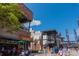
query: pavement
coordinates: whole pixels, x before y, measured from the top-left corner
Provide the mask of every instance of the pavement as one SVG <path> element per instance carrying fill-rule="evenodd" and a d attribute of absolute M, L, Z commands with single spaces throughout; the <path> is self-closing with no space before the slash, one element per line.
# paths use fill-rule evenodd
<path fill-rule="evenodd" d="M 73 51 L 69 51 L 71 52 L 67 52 L 63 55 L 61 56 L 79 56 L 79 52 Z M 59 56 L 61 55 L 53 54 L 34 54 L 31 56 Z"/>
<path fill-rule="evenodd" d="M 79 50 L 77 51 L 74 49 L 70 49 L 69 51 L 65 51 L 65 53 L 63 53 L 63 56 L 79 56 Z M 56 54 L 54 54 L 42 53 L 32 53 L 31 56 L 60 56 Z"/>

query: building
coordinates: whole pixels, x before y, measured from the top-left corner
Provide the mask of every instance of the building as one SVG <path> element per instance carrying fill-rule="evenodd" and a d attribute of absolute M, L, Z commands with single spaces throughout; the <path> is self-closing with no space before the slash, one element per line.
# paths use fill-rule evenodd
<path fill-rule="evenodd" d="M 28 9 L 25 5 L 20 3 L 19 5 L 18 3 L 18 6 L 20 9 L 23 15 L 23 18 L 18 21 L 22 24 L 23 24 L 27 22 L 29 22 L 29 26 L 28 30 L 24 30 L 23 28 L 20 30 L 17 31 L 19 32 L 11 33 L 3 31 L 0 31 L 0 50 L 1 50 L 3 46 L 5 49 L 9 49 L 10 47 L 10 50 L 15 47 L 17 50 L 21 48 L 26 50 L 27 49 L 28 49 L 30 42 L 32 39 L 29 31 L 30 27 L 30 23 L 32 20 L 32 15 L 33 15 L 31 11 L 31 10 Z"/>
<path fill-rule="evenodd" d="M 52 48 L 55 46 L 59 47 L 58 48 L 62 46 L 63 42 L 63 37 L 60 36 L 62 35 L 58 35 L 60 34 L 55 30 L 49 30 L 45 31 L 42 31 L 42 48 L 46 47 L 45 48 L 47 47 Z"/>
<path fill-rule="evenodd" d="M 40 42 L 41 38 L 41 32 L 39 31 L 33 31 L 32 33 L 31 31 L 31 36 L 33 39 L 33 41 L 31 43 L 31 47 L 32 51 L 40 51 L 41 49 L 41 40 Z"/>
<path fill-rule="evenodd" d="M 49 53 L 47 54 L 51 54 L 52 50 L 51 48 L 57 47 L 58 48 L 62 48 L 63 46 L 63 39 L 65 38 L 61 37 L 61 33 L 60 35 L 56 30 L 45 30 L 47 31 L 42 31 L 42 35 L 41 44 L 42 50 L 45 50 Z"/>

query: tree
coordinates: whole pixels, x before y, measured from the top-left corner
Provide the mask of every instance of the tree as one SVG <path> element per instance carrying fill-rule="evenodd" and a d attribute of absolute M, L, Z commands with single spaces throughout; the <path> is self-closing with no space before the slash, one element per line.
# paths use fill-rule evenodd
<path fill-rule="evenodd" d="M 3 29 L 10 32 L 19 30 L 21 25 L 21 22 L 20 24 L 19 19 L 22 19 L 22 15 L 23 16 L 19 8 L 18 9 L 18 4 L 6 3 L 1 3 L 0 6 L 0 29 Z"/>

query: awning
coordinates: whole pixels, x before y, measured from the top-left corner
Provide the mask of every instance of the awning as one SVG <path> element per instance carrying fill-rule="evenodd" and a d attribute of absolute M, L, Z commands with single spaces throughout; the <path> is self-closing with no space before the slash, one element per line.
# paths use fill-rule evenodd
<path fill-rule="evenodd" d="M 10 39 L 17 40 L 18 38 L 18 36 L 14 34 L 7 33 L 3 32 L 0 32 L 0 38 Z"/>
<path fill-rule="evenodd" d="M 25 32 L 21 33 L 13 34 L 5 32 L 0 32 L 0 38 L 13 40 L 20 40 L 31 41 L 33 39 L 29 36 L 28 35 L 27 31 L 25 34 Z"/>
<path fill-rule="evenodd" d="M 25 21 L 32 21 L 33 17 L 33 15 L 32 11 L 28 8 L 22 3 L 18 3 L 18 5 L 21 11 L 26 18 L 27 16 L 27 20 Z"/>

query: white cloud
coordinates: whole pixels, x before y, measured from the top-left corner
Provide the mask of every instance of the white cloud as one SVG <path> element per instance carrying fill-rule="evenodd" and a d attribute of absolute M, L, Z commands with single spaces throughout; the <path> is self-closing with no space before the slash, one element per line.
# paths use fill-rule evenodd
<path fill-rule="evenodd" d="M 39 20 L 34 20 L 31 22 L 31 26 L 35 26 L 36 25 L 37 26 L 41 24 L 41 21 Z"/>
<path fill-rule="evenodd" d="M 31 26 L 38 26 L 42 23 L 41 22 L 40 20 L 35 20 L 33 19 L 30 25 Z M 29 23 L 24 23 L 23 26 L 27 28 L 29 25 Z"/>

